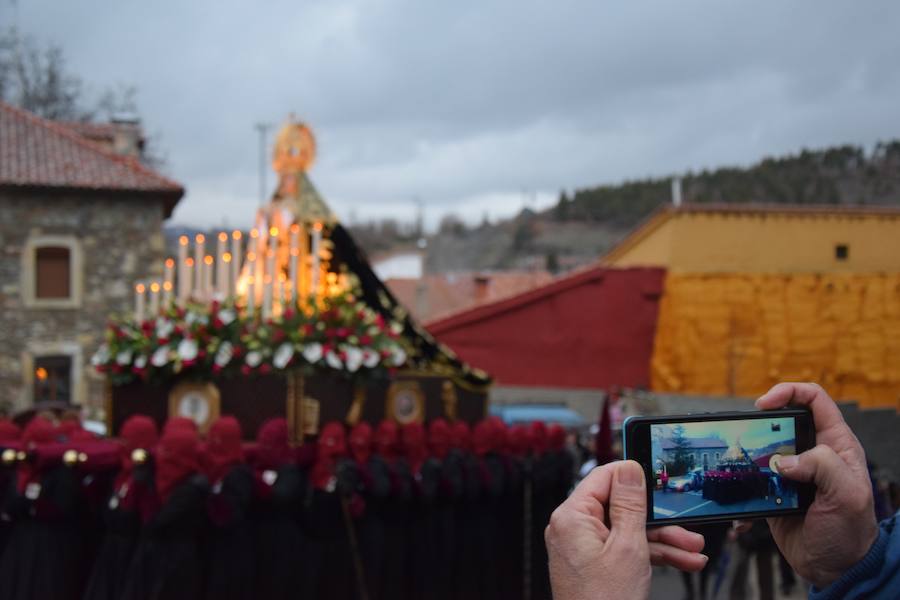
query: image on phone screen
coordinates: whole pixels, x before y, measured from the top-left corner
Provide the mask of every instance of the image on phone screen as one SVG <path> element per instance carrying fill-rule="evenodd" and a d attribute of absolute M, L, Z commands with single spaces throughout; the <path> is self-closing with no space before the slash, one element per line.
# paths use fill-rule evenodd
<path fill-rule="evenodd" d="M 772 418 L 768 419 L 744 419 L 657 424 L 650 425 L 653 510 L 655 519 L 680 519 L 728 514 L 797 509 L 799 503 L 797 487 L 777 473 L 777 460 L 782 456 L 796 454 L 795 418 Z"/>

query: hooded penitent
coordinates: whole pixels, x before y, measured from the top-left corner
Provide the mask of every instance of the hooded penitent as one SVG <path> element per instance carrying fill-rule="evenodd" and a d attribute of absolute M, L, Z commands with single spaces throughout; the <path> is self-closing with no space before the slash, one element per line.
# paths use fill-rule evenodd
<path fill-rule="evenodd" d="M 548 433 L 547 438 L 549 450 L 553 452 L 559 452 L 565 449 L 566 431 L 560 424 L 552 424 L 548 429 Z"/>
<path fill-rule="evenodd" d="M 242 432 L 240 424 L 234 416 L 224 416 L 217 419 L 210 427 L 207 437 L 205 464 L 206 473 L 211 483 L 215 483 L 223 479 L 231 467 L 244 461 L 242 442 Z"/>
<path fill-rule="evenodd" d="M 163 430 L 163 435 L 164 435 L 171 430 L 182 429 L 188 430 L 196 434 L 199 432 L 196 423 L 191 419 L 186 417 L 176 416 L 168 419 L 164 425 Z"/>
<path fill-rule="evenodd" d="M 385 419 L 380 422 L 375 433 L 375 451 L 389 462 L 397 457 L 399 448 L 399 430 L 397 424 L 393 421 Z"/>
<path fill-rule="evenodd" d="M 22 445 L 30 451 L 36 450 L 41 447 L 55 442 L 57 437 L 57 430 L 53 423 L 44 417 L 36 416 L 28 423 L 22 433 Z M 18 470 L 17 489 L 20 494 L 25 494 L 28 485 L 39 480 L 39 472 L 31 460 L 21 464 Z"/>
<path fill-rule="evenodd" d="M 450 443 L 452 448 L 462 451 L 469 451 L 471 444 L 471 434 L 469 425 L 463 421 L 455 421 L 450 428 Z"/>
<path fill-rule="evenodd" d="M 196 434 L 184 428 L 166 431 L 159 442 L 157 455 L 155 479 L 157 491 L 162 501 L 165 502 L 176 486 L 192 475 L 199 471 L 199 441 Z"/>
<path fill-rule="evenodd" d="M 363 466 L 367 464 L 372 454 L 373 436 L 373 430 L 370 424 L 366 422 L 360 422 L 352 428 L 349 438 L 349 451 L 352 458 L 359 466 Z"/>
<path fill-rule="evenodd" d="M 338 459 L 345 457 L 347 451 L 344 427 L 340 422 L 332 421 L 324 426 L 318 438 L 316 460 L 312 470 L 311 477 L 313 485 L 319 489 L 330 488 L 335 474 L 335 469 Z"/>
<path fill-rule="evenodd" d="M 121 466 L 117 481 L 121 481 L 130 476 L 134 466 L 133 461 L 133 452 L 139 449 L 149 452 L 156 448 L 158 441 L 158 431 L 155 421 L 149 417 L 142 415 L 134 415 L 124 422 L 120 430 L 120 437 L 122 444 Z"/>
<path fill-rule="evenodd" d="M 548 439 L 546 426 L 543 422 L 537 421 L 532 423 L 529 429 L 529 446 L 532 453 L 536 456 L 541 456 L 547 451 Z"/>
<path fill-rule="evenodd" d="M 3 417 L 0 421 L 0 442 L 7 442 L 19 440 L 21 433 L 20 428 L 12 421 Z"/>
<path fill-rule="evenodd" d="M 422 424 L 413 422 L 405 425 L 401 431 L 401 439 L 404 455 L 408 461 L 412 472 L 419 473 L 428 455 L 425 430 Z"/>
<path fill-rule="evenodd" d="M 267 420 L 259 430 L 257 435 L 256 466 L 259 470 L 276 469 L 294 461 L 294 453 L 289 443 L 287 421 L 283 417 Z"/>
<path fill-rule="evenodd" d="M 429 423 L 428 434 L 428 440 L 429 448 L 433 456 L 443 461 L 448 455 L 451 445 L 451 432 L 450 427 L 446 421 L 442 418 L 438 418 Z"/>
<path fill-rule="evenodd" d="M 507 440 L 506 445 L 511 455 L 516 457 L 521 458 L 527 455 L 529 448 L 529 435 L 528 428 L 524 425 L 518 424 L 511 427 L 507 432 Z"/>

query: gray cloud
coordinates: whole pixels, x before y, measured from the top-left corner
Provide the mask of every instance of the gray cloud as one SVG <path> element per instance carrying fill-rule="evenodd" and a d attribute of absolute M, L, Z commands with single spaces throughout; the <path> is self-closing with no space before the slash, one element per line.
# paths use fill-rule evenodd
<path fill-rule="evenodd" d="M 432 3 L 406 1 L 221 3 L 212 1 L 135 3 L 90 0 L 67 4 L 46 0 L 21 3 L 17 12 L 21 29 L 63 45 L 73 69 L 95 85 L 131 81 L 140 87 L 139 100 L 149 131 L 158 131 L 168 155 L 170 174 L 186 184 L 188 192 L 175 214 L 175 222 L 248 224 L 257 198 L 257 141 L 252 125 L 260 120 L 279 124 L 291 110 L 315 128 L 321 153 L 311 177 L 341 216 L 410 216 L 413 196 L 423 199 L 432 220 L 452 209 L 475 221 L 486 211 L 496 216 L 520 209 L 524 190 L 537 192 L 537 205 L 550 203 L 559 189 L 728 164 L 747 164 L 767 155 L 838 143 L 873 144 L 876 140 L 900 136 L 900 73 L 893 63 L 900 54 L 900 5 L 889 0 L 850 4 L 834 1 L 731 3 L 716 2 L 562 3 L 519 1 Z M 0 10 L 0 19 L 14 14 L 8 6 Z"/>

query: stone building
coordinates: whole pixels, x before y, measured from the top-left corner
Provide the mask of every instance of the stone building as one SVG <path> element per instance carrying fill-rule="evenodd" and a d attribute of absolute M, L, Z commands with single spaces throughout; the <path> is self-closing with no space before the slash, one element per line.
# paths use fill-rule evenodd
<path fill-rule="evenodd" d="M 183 187 L 140 163 L 141 135 L 135 123 L 116 123 L 90 126 L 52 122 L 0 102 L 0 334 L 0 408 L 17 411 L 40 401 L 54 401 L 78 405 L 100 406 L 105 383 L 91 369 L 90 358 L 101 342 L 105 323 L 109 314 L 129 310 L 133 303 L 132 281 L 160 273 L 164 249 L 162 226 L 184 193 Z"/>

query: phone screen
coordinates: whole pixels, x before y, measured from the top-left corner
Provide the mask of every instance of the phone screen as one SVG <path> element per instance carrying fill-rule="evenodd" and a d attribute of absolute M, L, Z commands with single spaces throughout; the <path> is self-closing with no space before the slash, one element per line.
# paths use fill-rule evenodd
<path fill-rule="evenodd" d="M 797 453 L 797 435 L 794 417 L 774 418 L 707 420 L 688 422 L 650 424 L 650 455 L 653 519 L 659 521 L 752 513 L 795 510 L 801 505 L 797 487 L 778 473 L 777 462 L 780 457 Z"/>

